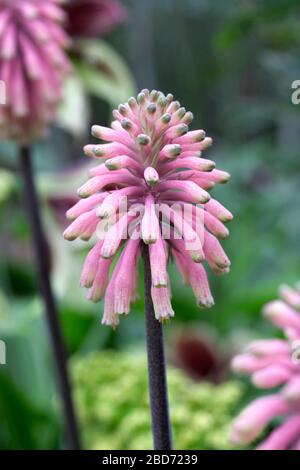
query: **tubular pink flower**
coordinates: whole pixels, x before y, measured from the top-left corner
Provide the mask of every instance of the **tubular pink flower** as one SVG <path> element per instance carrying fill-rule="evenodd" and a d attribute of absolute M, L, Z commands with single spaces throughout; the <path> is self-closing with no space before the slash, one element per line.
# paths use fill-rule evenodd
<path fill-rule="evenodd" d="M 122 253 L 119 261 L 117 267 L 117 273 L 114 280 L 115 284 L 115 293 L 114 297 L 115 301 L 114 308 L 114 312 L 118 314 L 128 314 L 130 309 L 131 299 L 133 294 L 135 275 L 135 270 L 137 270 L 137 264 L 135 260 L 138 255 L 139 245 L 139 238 L 135 239 L 130 239 L 127 244 L 126 249 Z"/>
<path fill-rule="evenodd" d="M 282 328 L 285 332 L 292 330 L 296 332 L 300 339 L 300 317 L 296 310 L 284 302 L 279 300 L 268 303 L 264 309 L 264 315 L 268 318 L 277 326 Z"/>
<path fill-rule="evenodd" d="M 288 412 L 288 406 L 279 395 L 269 395 L 269 396 L 256 399 L 243 411 L 235 421 L 232 432 L 231 439 L 233 442 L 246 444 L 254 440 L 262 431 L 271 420 L 277 416 Z"/>
<path fill-rule="evenodd" d="M 300 306 L 300 292 L 297 290 L 291 288 L 287 285 L 282 285 L 280 288 L 280 295 L 283 300 L 289 305 L 299 310 Z"/>
<path fill-rule="evenodd" d="M 93 301 L 101 298 L 107 282 L 103 323 L 114 326 L 118 324 L 120 315 L 129 313 L 131 303 L 137 299 L 138 262 L 142 243 L 148 244 L 152 282 L 152 296 L 156 318 L 162 321 L 174 315 L 171 303 L 171 288 L 167 270 L 168 262 L 174 258 L 185 282 L 191 286 L 200 307 L 211 307 L 214 303 L 210 290 L 208 280 L 202 261 L 206 260 L 217 274 L 228 272 L 230 263 L 217 239 L 226 237 L 230 234 L 224 224 L 232 219 L 232 214 L 219 203 L 211 198 L 207 191 L 212 185 L 228 181 L 229 174 L 215 169 L 215 163 L 202 157 L 201 152 L 213 142 L 206 137 L 204 131 L 189 131 L 189 125 L 192 121 L 192 114 L 186 111 L 170 94 L 166 96 L 162 92 L 143 90 L 136 99 L 132 97 L 113 111 L 114 120 L 110 128 L 99 126 L 92 126 L 93 136 L 109 143 L 89 144 L 83 149 L 87 155 L 101 160 L 101 164 L 90 171 L 90 180 L 79 189 L 78 194 L 83 199 L 66 213 L 73 222 L 64 234 L 67 239 L 83 236 L 89 237 L 93 229 L 100 240 L 91 251 L 84 265 L 81 284 L 92 289 L 89 296 Z M 120 256 L 108 279 L 108 264 L 103 265 L 103 259 L 112 261 L 120 252 Z M 100 280 L 102 268 L 104 280 Z M 97 218 L 99 226 L 95 226 Z"/>
<path fill-rule="evenodd" d="M 291 442 L 295 442 L 295 444 L 292 449 L 295 450 L 299 450 L 299 446 L 300 424 L 300 413 L 294 415 L 277 428 L 272 433 L 258 448 L 258 450 L 285 450 L 289 447 Z M 298 438 L 298 444 L 297 442 Z"/>
<path fill-rule="evenodd" d="M 256 400 L 246 408 L 234 422 L 232 436 L 233 442 L 247 444 L 257 438 L 267 425 L 275 419 L 281 418 L 281 424 L 272 431 L 257 448 L 261 450 L 286 450 L 299 449 L 300 435 L 300 333 L 299 325 L 300 315 L 299 300 L 300 292 L 298 288 L 292 289 L 284 285 L 279 291 L 282 299 L 268 303 L 264 309 L 264 315 L 277 326 L 281 327 L 287 336 L 287 340 L 275 339 L 255 341 L 249 345 L 244 353 L 235 357 L 232 362 L 233 369 L 237 372 L 250 374 L 253 384 L 257 387 L 263 389 L 271 389 L 282 386 L 276 393 Z M 295 339 L 299 340 L 294 343 Z"/>
<path fill-rule="evenodd" d="M 96 207 L 103 202 L 106 197 L 109 194 L 104 192 L 100 194 L 96 194 L 92 196 L 87 199 L 82 199 L 75 204 L 70 210 L 68 210 L 66 214 L 68 219 L 73 220 L 74 220 L 87 211 L 88 211 Z"/>
<path fill-rule="evenodd" d="M 92 287 L 97 271 L 98 265 L 101 260 L 100 258 L 103 242 L 99 241 L 90 251 L 86 258 L 81 276 L 80 283 L 81 287 Z"/>
<path fill-rule="evenodd" d="M 145 204 L 144 213 L 141 224 L 141 233 L 144 243 L 148 244 L 155 244 L 160 235 L 160 231 L 159 222 L 155 210 L 155 202 L 153 196 L 150 194 L 145 197 Z"/>
<path fill-rule="evenodd" d="M 65 18 L 65 14 L 60 6 L 61 0 L 5 0 L 0 0 L 0 41 L 1 45 L 0 60 L 0 80 L 4 81 L 6 88 L 6 104 L 0 106 L 0 136 L 4 138 L 15 138 L 22 141 L 26 141 L 39 136 L 44 132 L 45 127 L 54 119 L 57 106 L 61 99 L 61 88 L 64 75 L 69 71 L 70 67 L 68 59 L 63 50 L 70 43 L 61 25 Z"/>
<path fill-rule="evenodd" d="M 101 258 L 98 263 L 96 269 L 95 276 L 91 287 L 88 292 L 88 299 L 94 302 L 100 301 L 103 297 L 108 283 L 109 277 L 109 271 L 112 261 L 111 259 L 105 259 Z"/>
<path fill-rule="evenodd" d="M 165 287 L 168 285 L 167 262 L 167 248 L 165 243 L 159 230 L 157 241 L 153 244 L 149 245 L 149 250 L 151 270 L 152 283 L 154 287 Z"/>
<path fill-rule="evenodd" d="M 293 372 L 283 365 L 282 364 L 274 365 L 272 364 L 264 368 L 253 373 L 252 380 L 253 384 L 262 389 L 267 388 L 265 389 L 276 387 L 283 384 L 293 376 Z"/>
<path fill-rule="evenodd" d="M 174 312 L 172 308 L 171 302 L 169 285 L 166 287 L 159 287 L 159 288 L 152 286 L 151 293 L 154 307 L 155 315 L 156 319 L 160 321 L 167 320 L 174 316 Z"/>

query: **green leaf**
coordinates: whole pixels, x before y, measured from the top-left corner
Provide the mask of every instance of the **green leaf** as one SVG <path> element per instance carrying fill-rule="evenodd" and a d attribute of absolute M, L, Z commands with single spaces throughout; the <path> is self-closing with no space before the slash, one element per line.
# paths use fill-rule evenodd
<path fill-rule="evenodd" d="M 87 91 L 88 92 L 108 102 L 114 107 L 121 102 L 127 100 L 129 96 L 135 94 L 136 89 L 133 78 L 125 62 L 113 48 L 102 40 L 95 39 L 91 40 L 81 40 L 76 43 L 76 58 L 74 62 L 75 67 Z"/>
<path fill-rule="evenodd" d="M 13 174 L 9 171 L 4 169 L 0 169 L 0 189 L 1 187 L 0 196 L 0 204 L 6 201 L 10 196 L 15 186 L 15 178 Z"/>
<path fill-rule="evenodd" d="M 1 448 L 16 450 L 17 449 L 23 449 L 54 448 L 57 444 L 58 428 L 58 424 L 53 415 L 46 409 L 43 410 L 38 407 L 19 389 L 7 375 L 1 372 L 0 375 L 0 418 L 1 422 L 0 439 L 0 444 Z"/>
<path fill-rule="evenodd" d="M 58 125 L 67 131 L 76 136 L 84 135 L 87 129 L 87 124 L 89 121 L 89 111 L 87 95 L 83 86 L 78 76 L 72 74 L 64 81 L 63 92 L 63 99 L 62 104 L 60 107 L 57 121 Z"/>

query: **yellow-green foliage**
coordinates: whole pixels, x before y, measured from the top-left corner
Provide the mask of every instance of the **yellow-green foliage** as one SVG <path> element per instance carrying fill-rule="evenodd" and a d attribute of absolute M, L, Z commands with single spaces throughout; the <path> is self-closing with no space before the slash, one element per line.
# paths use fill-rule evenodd
<path fill-rule="evenodd" d="M 106 351 L 98 353 L 94 353 L 85 358 L 75 359 L 73 366 L 77 405 L 86 448 L 91 449 L 152 449 L 147 382 L 147 371 L 145 357 L 139 353 L 135 355 Z M 229 449 L 228 436 L 231 421 L 242 393 L 241 383 L 231 381 L 217 386 L 206 383 L 195 383 L 191 381 L 180 371 L 169 367 L 168 374 L 168 381 L 172 424 L 175 449 Z"/>

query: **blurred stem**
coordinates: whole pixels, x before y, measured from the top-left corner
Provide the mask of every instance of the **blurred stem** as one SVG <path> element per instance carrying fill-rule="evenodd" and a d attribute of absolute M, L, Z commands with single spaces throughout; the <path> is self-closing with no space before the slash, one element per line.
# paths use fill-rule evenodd
<path fill-rule="evenodd" d="M 31 228 L 37 268 L 38 272 L 38 282 L 41 295 L 45 305 L 47 320 L 51 338 L 61 397 L 65 419 L 65 424 L 69 448 L 75 450 L 79 449 L 79 439 L 72 400 L 70 383 L 68 375 L 66 355 L 59 323 L 58 316 L 49 278 L 48 251 L 45 237 L 43 232 L 36 187 L 35 187 L 31 157 L 30 147 L 20 147 L 20 167 L 24 183 L 25 196 L 30 224 Z"/>
<path fill-rule="evenodd" d="M 142 252 L 144 267 L 144 284 L 145 306 L 146 335 L 147 341 L 148 369 L 149 391 L 152 421 L 152 428 L 154 447 L 155 450 L 172 450 L 172 440 L 167 387 L 166 370 L 166 365 L 164 349 L 163 330 L 162 324 L 156 319 L 151 294 L 151 271 L 148 246 L 143 244 Z"/>

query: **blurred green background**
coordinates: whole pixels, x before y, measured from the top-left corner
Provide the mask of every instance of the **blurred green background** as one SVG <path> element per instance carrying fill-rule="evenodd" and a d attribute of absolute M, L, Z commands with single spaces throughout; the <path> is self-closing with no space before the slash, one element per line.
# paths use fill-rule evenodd
<path fill-rule="evenodd" d="M 233 265 L 230 275 L 220 278 L 211 275 L 211 284 L 217 307 L 209 311 L 198 311 L 191 291 L 183 286 L 175 268 L 170 267 L 175 317 L 165 328 L 170 369 L 169 374 L 172 418 L 176 449 L 218 449 L 231 447 L 227 440 L 230 421 L 248 395 L 255 393 L 249 385 L 231 377 L 227 366 L 230 356 L 250 338 L 271 334 L 272 327 L 264 323 L 260 315 L 262 304 L 275 297 L 279 283 L 295 283 L 299 278 L 300 235 L 300 107 L 291 103 L 292 82 L 300 78 L 300 6 L 298 0 L 130 0 L 123 0 L 128 12 L 128 21 L 104 37 L 83 42 L 72 54 L 75 69 L 65 88 L 65 98 L 58 124 L 52 128 L 46 142 L 37 143 L 33 149 L 45 228 L 48 238 L 51 275 L 60 311 L 60 319 L 69 355 L 80 427 L 86 448 L 125 449 L 151 447 L 145 352 L 143 302 L 139 302 L 115 332 L 101 326 L 102 304 L 91 304 L 85 299 L 86 292 L 78 288 L 80 271 L 88 246 L 82 242 L 69 244 L 61 236 L 65 223 L 64 212 L 72 203 L 78 183 L 85 181 L 88 163 L 82 153 L 82 145 L 90 140 L 89 131 L 91 123 L 109 124 L 111 109 L 139 89 L 147 87 L 173 93 L 195 116 L 194 125 L 205 129 L 215 144 L 206 155 L 232 174 L 232 181 L 212 192 L 236 216 L 230 227 L 231 235 L 224 245 Z M 60 406 L 58 398 L 51 350 L 41 302 L 38 294 L 27 217 L 23 206 L 22 187 L 18 174 L 16 149 L 12 143 L 0 142 L 0 237 L 1 249 L 0 272 L 0 339 L 6 342 L 7 365 L 0 365 L 0 449 L 55 449 L 64 447 Z"/>

